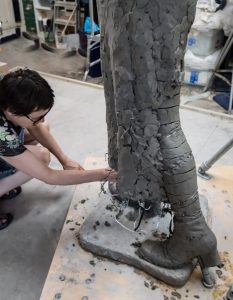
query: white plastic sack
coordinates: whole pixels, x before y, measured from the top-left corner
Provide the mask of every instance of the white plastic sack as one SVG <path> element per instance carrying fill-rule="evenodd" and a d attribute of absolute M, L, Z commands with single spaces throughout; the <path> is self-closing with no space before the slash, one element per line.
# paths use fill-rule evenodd
<path fill-rule="evenodd" d="M 199 86 L 206 86 L 212 74 L 212 72 L 204 71 L 200 71 L 189 69 L 185 69 L 184 75 L 184 79 L 183 82 L 187 84 Z"/>
<path fill-rule="evenodd" d="M 212 54 L 204 57 L 195 55 L 188 49 L 185 54 L 184 61 L 184 67 L 187 68 L 199 70 L 208 71 L 213 70 L 215 67 L 222 50 L 222 49 L 216 51 Z"/>
<path fill-rule="evenodd" d="M 229 35 L 233 29 L 233 0 L 227 0 L 227 4 L 223 10 L 218 10 L 220 11 L 215 12 L 215 7 L 212 12 L 209 9 L 208 11 L 197 7 L 196 12 L 194 23 L 193 22 L 192 28 L 198 30 L 202 31 L 206 30 L 207 31 L 213 29 L 219 29 L 217 30 L 223 29 L 225 35 L 229 37 Z"/>
<path fill-rule="evenodd" d="M 222 29 L 222 25 L 218 16 L 217 18 L 216 16 L 218 13 L 206 11 L 198 8 L 197 7 L 194 22 L 192 26 L 191 30 L 193 29 L 199 31 L 207 31 L 215 29 L 220 30 Z"/>
<path fill-rule="evenodd" d="M 187 42 L 187 49 L 190 49 L 195 55 L 202 56 L 207 56 L 215 52 L 215 51 L 223 46 L 223 43 L 224 35 L 222 30 L 214 29 L 204 30 L 206 29 L 200 28 L 201 29 L 197 30 L 194 28 L 192 28 L 189 34 Z"/>
<path fill-rule="evenodd" d="M 195 7 L 206 10 L 207 11 L 214 12 L 216 9 L 217 5 L 215 1 L 216 0 L 198 0 L 197 2 L 197 6 Z"/>

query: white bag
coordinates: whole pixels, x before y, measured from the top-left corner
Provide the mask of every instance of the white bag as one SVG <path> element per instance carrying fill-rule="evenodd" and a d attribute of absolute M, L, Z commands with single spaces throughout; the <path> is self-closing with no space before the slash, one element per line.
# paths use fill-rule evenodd
<path fill-rule="evenodd" d="M 212 72 L 204 71 L 194 70 L 186 68 L 184 74 L 184 78 L 183 82 L 187 84 L 201 86 L 206 86 L 212 74 Z"/>
<path fill-rule="evenodd" d="M 206 30 L 205 28 L 201 27 L 199 29 L 193 28 L 191 30 L 188 37 L 187 44 L 187 49 L 189 49 L 195 54 L 199 56 L 207 56 L 213 53 L 218 49 L 222 47 L 223 43 L 224 35 L 222 30 L 216 29 L 212 29 Z"/>
<path fill-rule="evenodd" d="M 202 9 L 197 6 L 195 18 L 192 28 L 198 31 L 206 31 L 214 29 L 218 29 L 219 30 L 223 29 L 225 36 L 229 36 L 233 29 L 233 0 L 228 0 L 226 5 L 224 9 L 219 11 L 215 12 L 216 8 L 213 8 L 212 12 L 211 9 Z"/>
<path fill-rule="evenodd" d="M 197 3 L 196 7 L 202 9 L 203 9 L 210 12 L 215 12 L 217 6 L 217 2 L 216 4 L 215 0 L 198 0 Z"/>
<path fill-rule="evenodd" d="M 184 60 L 184 64 L 185 68 L 200 70 L 205 71 L 210 71 L 214 69 L 221 54 L 222 49 L 220 49 L 214 52 L 214 53 L 207 56 L 198 56 L 192 53 L 192 51 L 188 49 L 185 54 Z"/>

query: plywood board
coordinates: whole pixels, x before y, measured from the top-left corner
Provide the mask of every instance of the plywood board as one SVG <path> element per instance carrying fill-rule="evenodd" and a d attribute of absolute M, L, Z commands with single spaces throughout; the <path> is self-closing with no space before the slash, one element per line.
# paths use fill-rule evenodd
<path fill-rule="evenodd" d="M 141 271 L 133 267 L 96 256 L 84 250 L 79 246 L 77 238 L 80 226 L 102 198 L 99 194 L 101 189 L 98 183 L 88 184 L 77 186 L 62 232 L 44 287 L 40 300 L 47 300 L 59 299 L 70 300 L 120 300 L 144 300 L 153 299 L 160 300 L 191 299 L 214 300 L 222 300 L 228 289 L 230 284 L 233 284 L 233 235 L 231 229 L 233 225 L 233 181 L 232 177 L 233 171 L 233 166 L 213 166 L 210 173 L 215 177 L 210 181 L 205 181 L 199 178 L 199 191 L 208 198 L 210 208 L 212 211 L 212 227 L 216 234 L 218 241 L 220 254 L 226 266 L 221 270 L 213 268 L 212 271 L 216 278 L 216 285 L 214 289 L 210 290 L 203 287 L 201 281 L 201 273 L 199 267 L 196 268 L 187 284 L 181 288 L 174 288 L 162 283 Z M 97 168 L 106 164 L 104 158 L 87 158 L 85 165 L 86 168 Z"/>

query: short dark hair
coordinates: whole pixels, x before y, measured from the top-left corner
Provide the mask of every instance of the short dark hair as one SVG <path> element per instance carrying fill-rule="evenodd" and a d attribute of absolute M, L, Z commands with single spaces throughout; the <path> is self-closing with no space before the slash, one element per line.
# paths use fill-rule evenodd
<path fill-rule="evenodd" d="M 39 110 L 51 109 L 54 103 L 54 93 L 52 89 L 46 80 L 40 76 L 38 72 L 28 69 L 18 69 L 18 70 L 7 73 L 0 82 L 0 109 L 5 110 L 7 109 L 16 115 L 27 115 L 34 111 Z"/>

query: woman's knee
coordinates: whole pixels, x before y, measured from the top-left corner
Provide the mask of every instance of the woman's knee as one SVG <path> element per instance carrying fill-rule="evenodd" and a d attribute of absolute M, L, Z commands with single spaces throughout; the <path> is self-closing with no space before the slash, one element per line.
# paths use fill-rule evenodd
<path fill-rule="evenodd" d="M 47 151 L 49 150 L 43 147 L 37 147 L 39 148 L 38 151 L 38 156 L 40 157 L 38 157 L 41 161 L 47 165 L 49 165 L 49 164 L 51 160 L 51 156 L 49 151 Z"/>
<path fill-rule="evenodd" d="M 37 158 L 47 165 L 49 165 L 49 164 L 51 160 L 50 153 L 48 149 L 42 146 L 28 145 L 26 146 L 28 150 L 32 152 Z"/>

